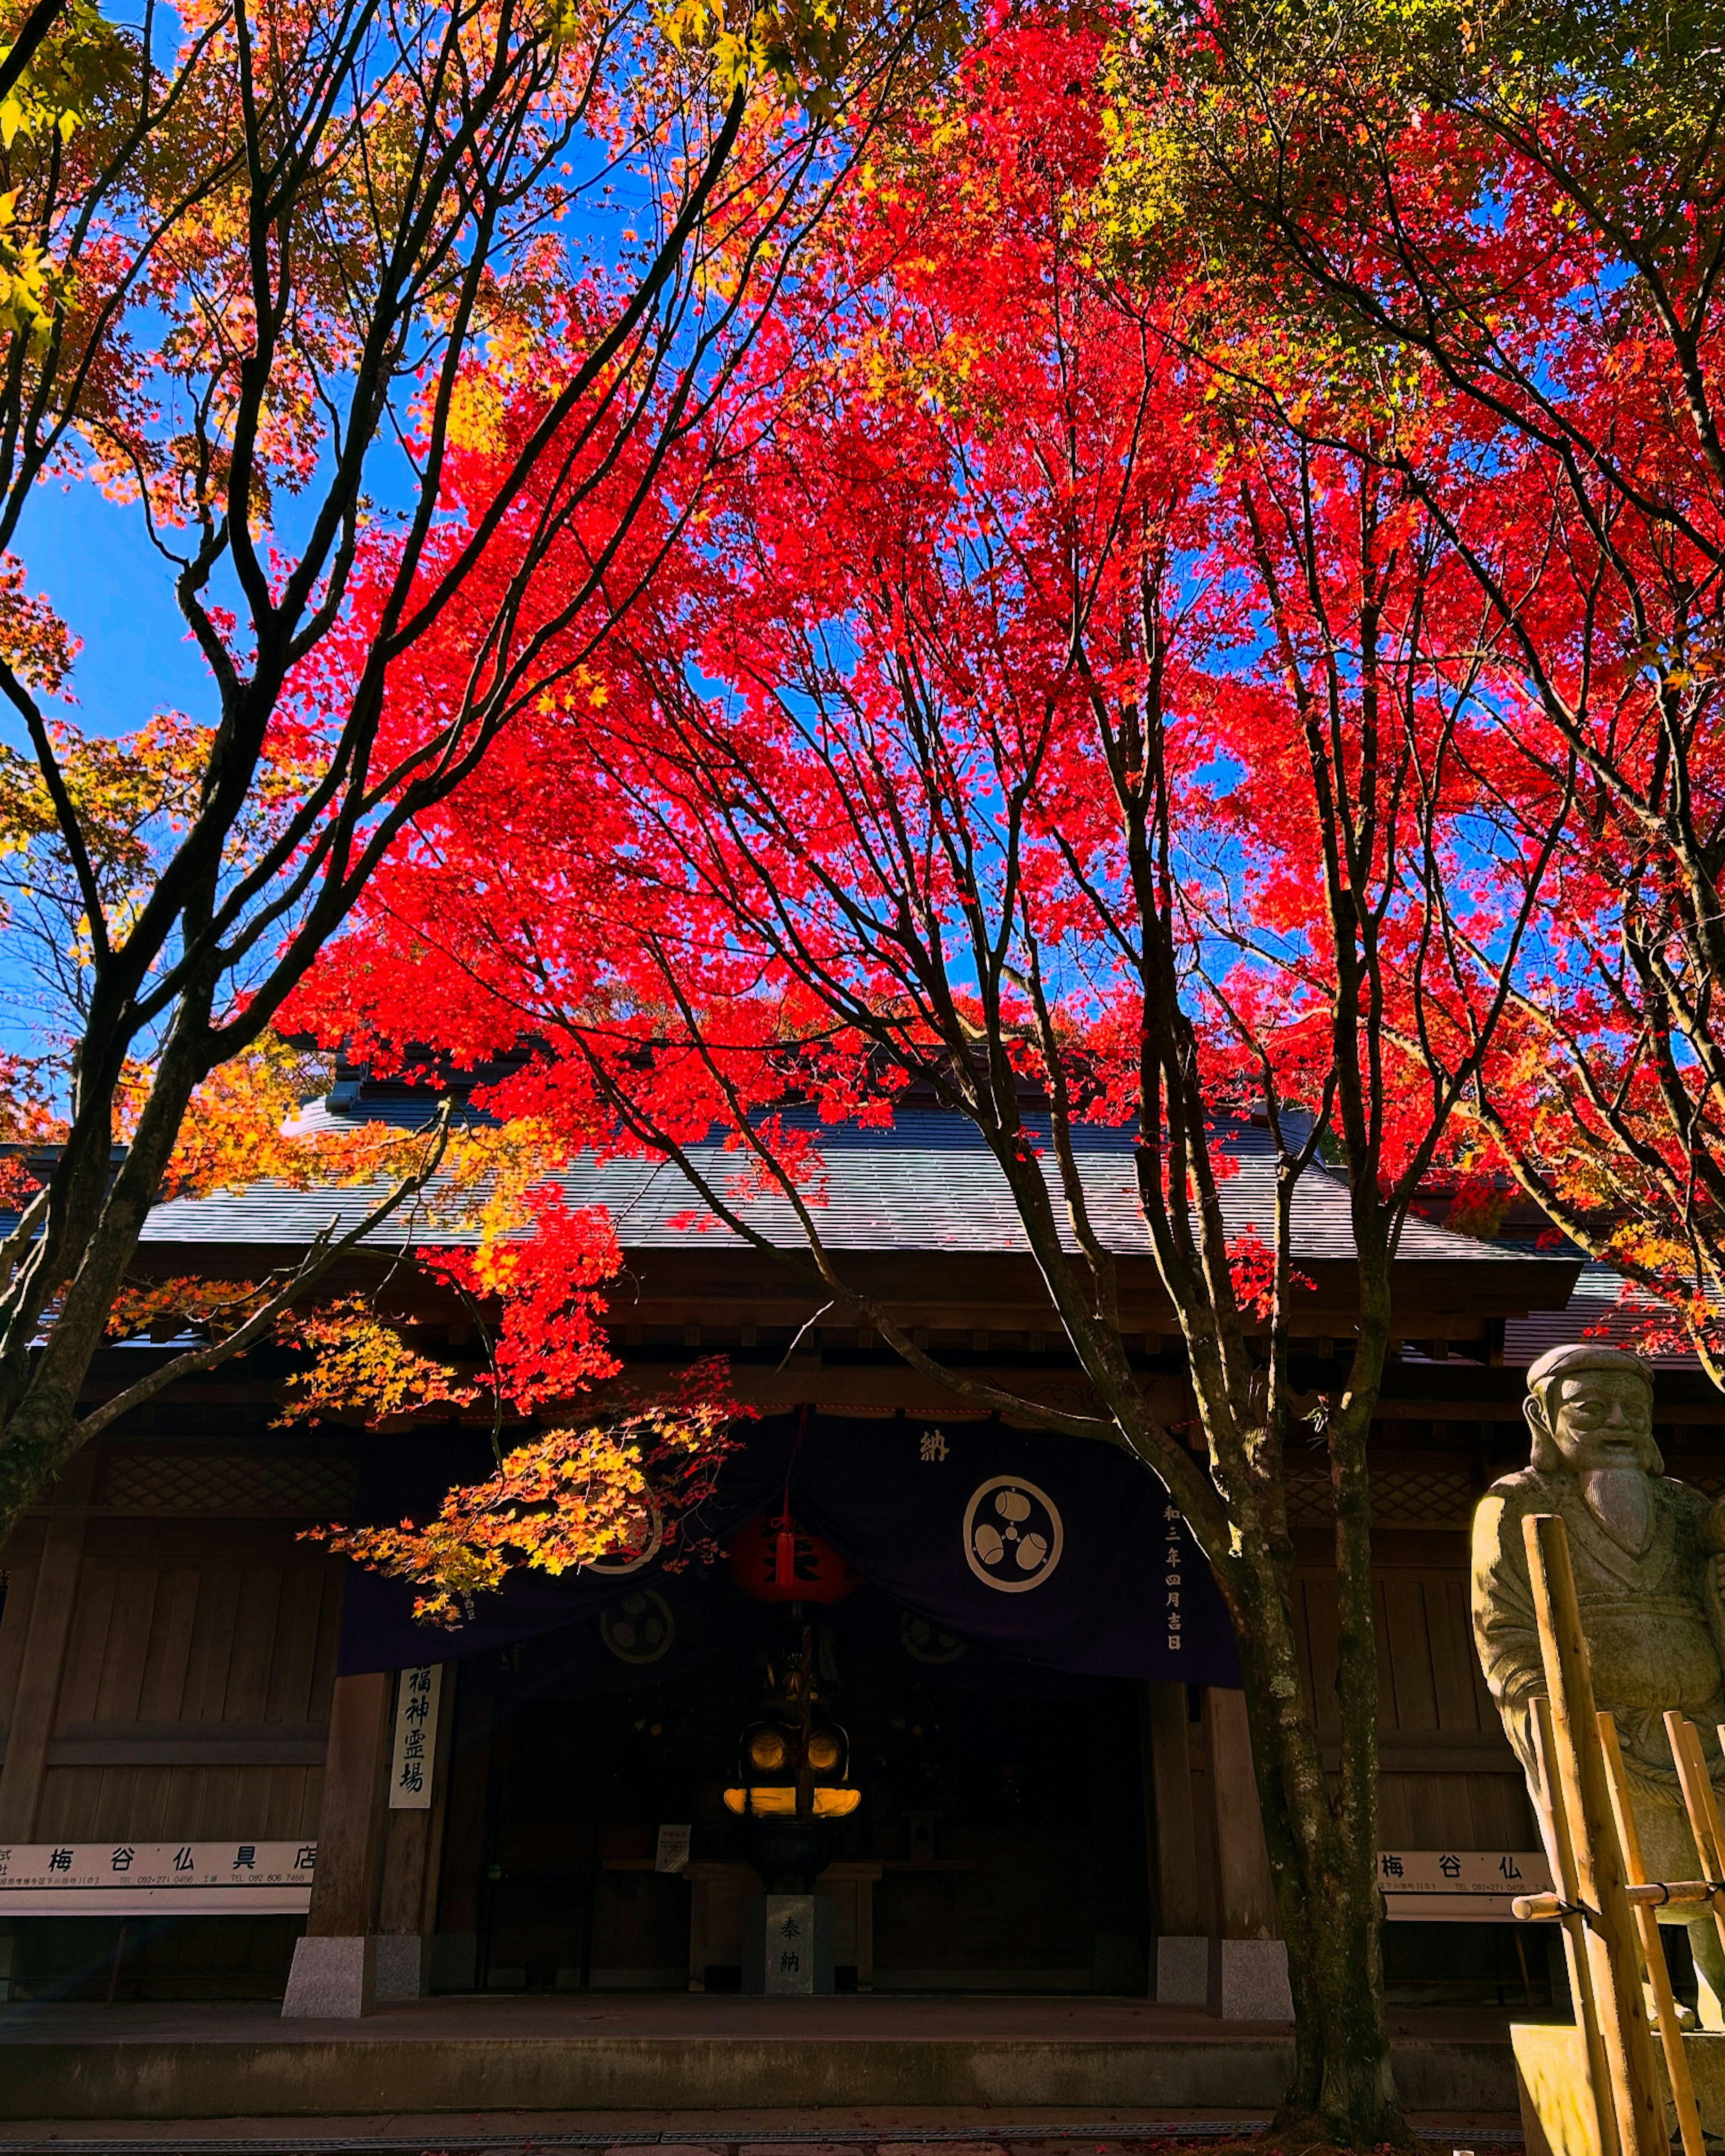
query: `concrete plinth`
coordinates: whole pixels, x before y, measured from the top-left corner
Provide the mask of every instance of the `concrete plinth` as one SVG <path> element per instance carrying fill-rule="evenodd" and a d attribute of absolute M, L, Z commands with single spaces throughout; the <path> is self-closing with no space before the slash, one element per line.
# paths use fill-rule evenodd
<path fill-rule="evenodd" d="M 377 1936 L 375 1999 L 379 2003 L 421 1999 L 428 1994 L 432 1942 L 423 1934 L 382 1933 Z"/>
<path fill-rule="evenodd" d="M 1161 1935 L 1157 1939 L 1155 1997 L 1158 2005 L 1204 2006 L 1209 1998 L 1210 1943 L 1207 1936 Z"/>
<path fill-rule="evenodd" d="M 1211 2010 L 1225 2021 L 1288 2022 L 1294 2018 L 1286 1943 L 1276 1939 L 1223 1939 L 1209 1942 L 1209 1997 Z"/>
<path fill-rule="evenodd" d="M 832 1994 L 834 1989 L 835 1907 L 830 1896 L 812 1895 L 749 1897 L 742 1903 L 742 1989 L 747 1994 L 796 1997 Z"/>
<path fill-rule="evenodd" d="M 372 2011 L 377 1998 L 377 1941 L 375 1934 L 364 1937 L 304 1937 L 297 1941 L 281 2010 L 283 2019 L 358 2019 Z"/>

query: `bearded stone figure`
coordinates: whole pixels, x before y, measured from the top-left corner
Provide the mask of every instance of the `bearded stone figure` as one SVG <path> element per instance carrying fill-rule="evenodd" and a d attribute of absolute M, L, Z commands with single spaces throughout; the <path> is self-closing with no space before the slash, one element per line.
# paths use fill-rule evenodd
<path fill-rule="evenodd" d="M 1652 1435 L 1652 1377 L 1639 1357 L 1601 1345 L 1584 1343 L 1554 1348 L 1529 1368 L 1524 1409 L 1533 1437 L 1529 1468 L 1497 1481 L 1476 1507 L 1473 1527 L 1471 1602 L 1475 1638 L 1486 1677 L 1538 1809 L 1530 1700 L 1546 1690 L 1522 1523 L 1528 1514 L 1555 1513 L 1565 1524 L 1598 1705 L 1614 1714 L 1650 1877 L 1670 1880 L 1702 1876 L 1661 1717 L 1673 1708 L 1696 1722 L 1716 1787 L 1725 1785 L 1717 1728 L 1725 1712 L 1725 1514 L 1694 1487 L 1667 1477 Z M 1725 1958 L 1711 1916 L 1688 1922 L 1703 2027 L 1725 2027 Z M 1683 1912 L 1660 1911 L 1661 1922 L 1684 1922 Z"/>

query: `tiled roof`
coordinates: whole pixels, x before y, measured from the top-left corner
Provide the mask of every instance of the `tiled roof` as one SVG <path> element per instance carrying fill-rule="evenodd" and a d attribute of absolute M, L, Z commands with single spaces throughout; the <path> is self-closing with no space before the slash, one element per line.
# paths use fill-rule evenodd
<path fill-rule="evenodd" d="M 1527 1367 L 1554 1347 L 1594 1337 L 1612 1344 L 1631 1345 L 1646 1316 L 1661 1306 L 1611 1267 L 1589 1261 L 1584 1264 L 1569 1302 L 1562 1311 L 1532 1311 L 1527 1316 L 1506 1322 L 1504 1361 L 1510 1366 Z M 1650 1354 L 1638 1346 L 1635 1350 L 1656 1367 L 1676 1370 L 1698 1368 L 1698 1359 L 1690 1352 Z"/>
<path fill-rule="evenodd" d="M 816 1215 L 823 1237 L 837 1251 L 1024 1254 L 1028 1247 L 1004 1179 L 973 1126 L 957 1113 L 917 1109 L 901 1111 L 890 1129 L 814 1126 L 823 1169 Z M 155 1209 L 144 1231 L 146 1244 L 305 1244 L 336 1214 L 350 1224 L 381 1194 L 381 1185 L 300 1190 L 265 1182 L 239 1192 L 172 1202 Z M 704 1230 L 687 1219 L 706 1210 L 679 1168 L 634 1158 L 575 1162 L 559 1178 L 571 1206 L 606 1205 L 625 1250 L 699 1247 Z M 1135 1201 L 1131 1132 L 1082 1126 L 1075 1140 L 1097 1229 L 1107 1247 L 1122 1254 L 1147 1255 L 1147 1234 Z M 1350 1259 L 1353 1250 L 1347 1188 L 1339 1178 L 1315 1166 L 1302 1179 L 1295 1201 L 1294 1258 L 1300 1263 Z M 1223 1185 L 1230 1236 L 1254 1225 L 1267 1242 L 1273 1221 L 1274 1158 L 1267 1132 L 1241 1122 L 1227 1130 L 1228 1149 L 1239 1171 Z M 1399 1252 L 1404 1261 L 1502 1268 L 1553 1270 L 1558 1293 L 1574 1261 L 1489 1245 L 1415 1218 L 1408 1222 Z M 348 1124 L 370 1117 L 410 1128 L 429 1116 L 429 1103 L 409 1097 L 335 1111 L 322 1104 L 306 1113 L 305 1126 Z M 773 1242 L 793 1246 L 802 1240 L 793 1212 L 779 1195 L 737 1195 L 737 1210 Z M 740 1188 L 746 1161 L 716 1142 L 691 1148 L 691 1160 L 728 1197 Z M 736 1245 L 734 1233 L 706 1214 L 704 1238 L 713 1246 Z M 400 1228 L 393 1223 L 377 1240 L 394 1241 Z"/>

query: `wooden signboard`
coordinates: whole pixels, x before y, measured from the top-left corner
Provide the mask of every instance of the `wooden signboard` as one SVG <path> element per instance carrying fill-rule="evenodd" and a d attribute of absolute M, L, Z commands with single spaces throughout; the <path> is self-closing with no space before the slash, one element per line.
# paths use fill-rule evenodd
<path fill-rule="evenodd" d="M 1384 1851 L 1378 1856 L 1378 1880 L 1389 1921 L 1515 1922 L 1515 1897 L 1551 1888 L 1550 1865 L 1543 1851 Z"/>
<path fill-rule="evenodd" d="M 316 1858 L 316 1842 L 187 1842 L 0 1845 L 0 1917 L 30 1915 L 131 1915 L 154 1909 L 185 1913 L 305 1913 Z"/>

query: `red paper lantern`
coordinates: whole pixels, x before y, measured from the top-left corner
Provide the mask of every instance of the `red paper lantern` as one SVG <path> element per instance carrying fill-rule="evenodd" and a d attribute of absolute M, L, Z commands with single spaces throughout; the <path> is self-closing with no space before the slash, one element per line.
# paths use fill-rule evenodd
<path fill-rule="evenodd" d="M 735 1579 L 752 1598 L 769 1603 L 803 1602 L 826 1605 L 842 1600 L 863 1584 L 861 1575 L 829 1544 L 782 1510 L 768 1508 L 742 1528 L 725 1548 L 726 1560 Z"/>

